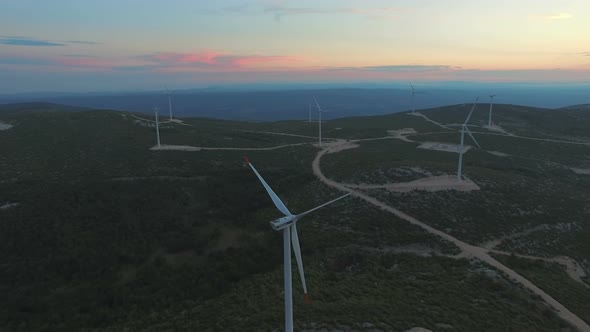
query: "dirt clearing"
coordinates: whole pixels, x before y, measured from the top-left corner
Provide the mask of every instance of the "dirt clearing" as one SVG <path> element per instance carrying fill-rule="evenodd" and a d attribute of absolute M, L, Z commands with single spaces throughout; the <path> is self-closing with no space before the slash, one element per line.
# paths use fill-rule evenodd
<path fill-rule="evenodd" d="M 1 122 L 0 123 L 0 130 L 7 130 L 12 128 L 13 126 L 9 124 Z"/>
<path fill-rule="evenodd" d="M 456 144 L 436 142 L 425 142 L 416 148 L 431 150 L 441 151 L 445 152 L 458 153 L 460 152 L 460 146 Z M 469 151 L 472 147 L 468 145 L 464 145 L 463 148 L 463 153 L 465 153 Z"/>
<path fill-rule="evenodd" d="M 347 187 L 364 190 L 375 189 L 384 189 L 396 192 L 409 192 L 413 190 L 420 190 L 433 192 L 447 190 L 454 190 L 466 192 L 476 190 L 480 190 L 479 186 L 469 179 L 465 178 L 461 181 L 457 180 L 456 176 L 452 175 L 443 175 L 441 176 L 436 176 L 428 177 L 409 182 L 399 183 L 392 183 L 380 185 L 370 185 L 362 184 L 358 185 L 352 184 L 346 184 Z"/>

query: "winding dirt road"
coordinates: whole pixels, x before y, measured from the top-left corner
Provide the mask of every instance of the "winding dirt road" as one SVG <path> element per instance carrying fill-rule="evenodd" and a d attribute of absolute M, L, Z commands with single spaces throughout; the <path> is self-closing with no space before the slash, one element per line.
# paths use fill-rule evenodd
<path fill-rule="evenodd" d="M 149 150 L 158 151 L 186 151 L 190 152 L 203 151 L 213 151 L 217 150 L 224 151 L 268 151 L 291 147 L 306 145 L 311 144 L 306 142 L 307 143 L 298 143 L 281 145 L 277 146 L 256 148 L 250 147 L 245 147 L 241 148 L 237 147 L 200 147 L 185 145 L 166 145 L 162 144 L 160 147 L 154 146 Z"/>
<path fill-rule="evenodd" d="M 509 278 L 525 287 L 540 297 L 555 310 L 558 316 L 570 323 L 580 331 L 590 331 L 590 327 L 586 322 L 570 311 L 563 305 L 525 278 L 492 257 L 487 249 L 471 245 L 426 224 L 401 211 L 394 208 L 362 192 L 349 188 L 342 184 L 328 178 L 322 173 L 320 165 L 321 159 L 325 154 L 339 149 L 339 145 L 344 144 L 354 144 L 360 140 L 353 140 L 348 142 L 340 141 L 337 143 L 323 148 L 317 155 L 312 164 L 313 172 L 318 179 L 330 187 L 346 192 L 350 193 L 354 196 L 374 205 L 398 217 L 422 228 L 428 232 L 453 243 L 461 249 L 463 257 L 471 257 L 476 258 L 492 266 L 506 274 Z"/>

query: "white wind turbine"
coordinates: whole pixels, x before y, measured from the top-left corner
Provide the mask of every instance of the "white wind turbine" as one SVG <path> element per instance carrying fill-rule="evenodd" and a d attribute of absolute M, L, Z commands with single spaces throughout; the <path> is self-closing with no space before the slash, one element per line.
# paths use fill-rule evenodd
<path fill-rule="evenodd" d="M 323 112 L 327 112 L 327 110 L 322 110 L 316 98 L 314 96 L 314 100 L 318 111 L 318 115 L 319 133 L 319 144 L 320 148 L 322 144 L 322 139 L 321 134 L 322 136 L 322 129 L 321 131 L 322 125 L 322 114 Z"/>
<path fill-rule="evenodd" d="M 161 147 L 160 141 L 159 124 L 159 116 L 158 114 L 159 110 L 157 107 L 153 109 L 155 113 L 155 122 L 157 141 L 157 148 L 160 149 Z"/>
<path fill-rule="evenodd" d="M 460 181 L 462 180 L 462 165 L 464 149 L 464 137 L 466 132 L 469 135 L 478 148 L 482 148 L 480 146 L 473 136 L 467 125 L 480 97 L 477 97 L 465 121 L 462 126 L 461 133 L 461 137 L 459 151 L 459 158 L 457 176 L 457 180 Z"/>
<path fill-rule="evenodd" d="M 277 231 L 283 230 L 284 262 L 284 292 L 285 314 L 285 331 L 289 332 L 293 332 L 292 284 L 291 261 L 291 243 L 292 243 L 302 284 L 306 303 L 309 300 L 308 296 L 303 267 L 296 223 L 302 217 L 316 210 L 326 206 L 350 195 L 350 193 L 330 201 L 312 209 L 297 215 L 293 215 L 262 177 L 251 163 L 247 157 L 243 157 L 254 172 L 266 190 L 277 208 L 284 216 L 270 222 L 272 228 Z"/>
<path fill-rule="evenodd" d="M 415 113 L 415 95 L 419 93 L 421 93 L 416 91 L 412 83 L 410 82 L 409 82 L 412 91 L 411 95 L 411 99 L 412 113 Z"/>
<path fill-rule="evenodd" d="M 496 94 L 488 96 L 490 97 L 490 107 L 489 114 L 488 127 L 491 128 L 493 123 L 492 122 L 492 117 L 493 101 L 495 96 L 496 98 Z"/>
<path fill-rule="evenodd" d="M 169 90 L 166 86 L 167 96 L 168 94 L 169 110 L 169 120 L 171 121 L 173 120 L 172 109 L 172 94 L 176 91 L 173 91 Z"/>

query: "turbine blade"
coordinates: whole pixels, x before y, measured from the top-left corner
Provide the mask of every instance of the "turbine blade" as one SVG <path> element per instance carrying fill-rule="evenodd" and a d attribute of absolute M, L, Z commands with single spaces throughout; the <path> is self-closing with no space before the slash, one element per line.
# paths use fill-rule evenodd
<path fill-rule="evenodd" d="M 251 163 L 247 157 L 244 158 L 244 159 L 254 172 L 264 187 L 271 198 L 274 204 L 278 209 L 280 211 L 286 216 L 291 216 L 292 214 L 272 189 L 266 182 Z"/>
<path fill-rule="evenodd" d="M 291 227 L 291 237 L 292 245 L 296 260 L 304 293 L 305 301 L 307 303 L 309 302 L 304 272 L 299 242 L 296 224 L 295 222 Z"/>
<path fill-rule="evenodd" d="M 481 149 L 481 147 L 478 143 L 477 141 L 472 134 L 468 127 L 465 124 L 465 128 L 467 133 L 471 138 L 477 146 L 477 147 Z"/>
<path fill-rule="evenodd" d="M 314 100 L 317 108 L 318 108 L 318 112 L 322 112 L 322 110 L 316 98 L 314 96 Z"/>
<path fill-rule="evenodd" d="M 476 106 L 479 99 L 479 97 L 477 97 L 474 104 L 473 105 L 464 123 L 465 126 L 469 121 Z"/>
<path fill-rule="evenodd" d="M 314 211 L 333 203 L 350 195 L 352 194 L 350 193 L 347 194 L 330 201 L 312 209 L 297 215 L 297 219 L 298 219 Z"/>

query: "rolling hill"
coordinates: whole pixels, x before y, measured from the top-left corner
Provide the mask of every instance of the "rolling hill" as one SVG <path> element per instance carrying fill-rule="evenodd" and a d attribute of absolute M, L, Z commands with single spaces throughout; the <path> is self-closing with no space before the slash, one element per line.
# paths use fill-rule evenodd
<path fill-rule="evenodd" d="M 144 114 L 109 111 L 82 111 L 43 103 L 0 107 L 0 122 L 11 126 L 0 133 L 0 327 L 4 330 L 140 330 L 144 331 L 273 330 L 282 328 L 282 238 L 267 223 L 278 216 L 260 183 L 241 160 L 245 153 L 292 211 L 299 212 L 341 194 L 342 188 L 354 196 L 303 220 L 298 224 L 311 303 L 304 304 L 298 274 L 293 274 L 295 327 L 302 330 L 368 330 L 405 331 L 417 326 L 437 331 L 575 331 L 590 323 L 590 245 L 590 131 L 590 114 L 583 110 L 550 110 L 511 105 L 495 105 L 494 130 L 487 129 L 487 105 L 478 105 L 470 127 L 482 147 L 465 153 L 465 174 L 480 190 L 460 191 L 453 184 L 434 190 L 396 190 L 390 185 L 456 173 L 457 153 L 417 149 L 424 142 L 458 143 L 457 123 L 462 123 L 471 105 L 459 105 L 423 110 L 417 116 L 404 113 L 333 119 L 323 124 L 325 144 L 317 146 L 317 124 L 303 121 L 245 122 L 197 118 L 161 123 L 161 138 L 166 146 L 192 146 L 195 152 L 155 149 L 154 122 Z M 511 274 L 525 278 L 532 286 Z"/>

